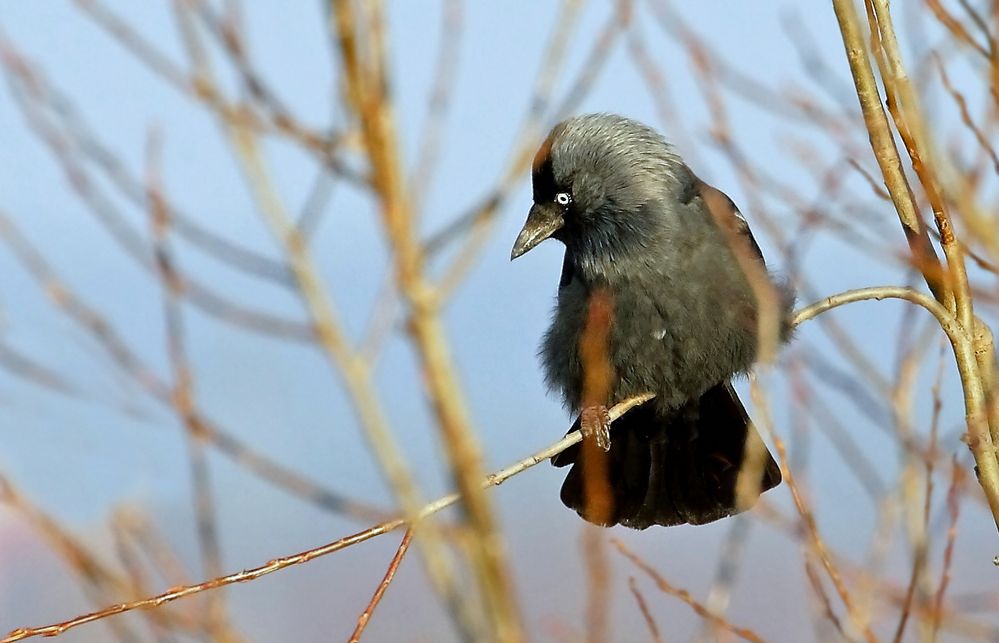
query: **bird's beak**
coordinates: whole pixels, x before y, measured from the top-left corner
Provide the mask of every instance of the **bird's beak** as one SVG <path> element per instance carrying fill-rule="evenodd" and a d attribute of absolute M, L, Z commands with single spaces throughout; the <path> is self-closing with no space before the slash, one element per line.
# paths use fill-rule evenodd
<path fill-rule="evenodd" d="M 559 208 L 549 205 L 534 204 L 523 227 L 516 240 L 511 253 L 511 260 L 515 259 L 524 254 L 551 236 L 565 224 L 562 212 Z"/>

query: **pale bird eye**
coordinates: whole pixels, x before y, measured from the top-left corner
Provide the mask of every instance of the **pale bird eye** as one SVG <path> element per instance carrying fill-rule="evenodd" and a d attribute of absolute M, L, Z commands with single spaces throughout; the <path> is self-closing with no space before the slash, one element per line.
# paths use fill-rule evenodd
<path fill-rule="evenodd" d="M 563 206 L 567 206 L 571 202 L 571 198 L 569 194 L 565 192 L 561 192 L 555 195 L 555 200 L 559 205 Z"/>

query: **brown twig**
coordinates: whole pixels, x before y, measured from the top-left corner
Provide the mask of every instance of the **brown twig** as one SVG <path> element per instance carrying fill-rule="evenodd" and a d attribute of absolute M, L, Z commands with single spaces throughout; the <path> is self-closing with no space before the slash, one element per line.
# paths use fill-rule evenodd
<path fill-rule="evenodd" d="M 629 576 L 628 583 L 629 588 L 644 619 L 650 635 L 650 639 L 655 643 L 662 643 L 662 638 L 659 629 L 645 599 L 638 586 L 634 576 Z"/>
<path fill-rule="evenodd" d="M 835 611 L 828 593 L 822 583 L 822 579 L 819 574 L 814 565 L 809 559 L 807 554 L 805 554 L 804 561 L 804 568 L 807 579 L 812 589 L 812 592 L 817 599 L 822 609 L 822 616 L 831 623 L 839 635 L 844 640 L 848 641 L 853 640 L 847 634 L 844 628 L 841 620 Z M 816 624 L 822 622 L 816 620 Z"/>
<path fill-rule="evenodd" d="M 364 630 L 374 611 L 394 577 L 403 558 L 408 550 L 414 531 L 410 528 L 405 533 L 396 552 L 393 557 L 383 578 L 377 587 L 372 597 L 360 615 L 355 629 L 349 638 L 349 643 L 356 643 L 360 640 Z"/>
<path fill-rule="evenodd" d="M 988 155 L 995 172 L 999 174 L 999 157 L 993 144 L 979 126 L 975 123 L 970 111 L 967 100 L 962 93 L 955 88 L 951 81 L 945 65 L 938 55 L 934 55 L 933 60 L 939 72 L 944 88 L 952 98 L 959 109 L 963 123 L 973 135 L 981 150 Z"/>
<path fill-rule="evenodd" d="M 957 523 L 960 507 L 960 497 L 959 493 L 964 477 L 964 470 L 959 466 L 956 457 L 952 461 L 952 479 L 947 495 L 947 505 L 949 520 L 947 535 L 947 542 L 944 553 L 943 564 L 939 586 L 933 598 L 933 604 L 931 616 L 931 639 L 935 639 L 943 618 L 944 604 L 944 599 L 950 580 L 957 533 Z"/>
<path fill-rule="evenodd" d="M 962 23 L 941 4 L 939 0 L 923 0 L 925 4 L 942 25 L 954 36 L 955 40 L 968 46 L 986 59 L 990 58 L 991 41 L 989 49 L 983 46 L 974 39 Z M 984 31 L 988 36 L 988 29 Z"/>

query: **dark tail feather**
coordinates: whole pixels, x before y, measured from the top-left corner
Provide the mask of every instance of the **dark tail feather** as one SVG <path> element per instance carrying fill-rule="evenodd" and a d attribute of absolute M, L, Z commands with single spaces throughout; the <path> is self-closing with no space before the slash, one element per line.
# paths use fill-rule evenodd
<path fill-rule="evenodd" d="M 605 527 L 618 523 L 641 530 L 652 525 L 704 524 L 737 513 L 735 487 L 748 436 L 759 442 L 756 431 L 730 383 L 726 382 L 709 389 L 696 403 L 691 403 L 668 418 L 660 417 L 652 403 L 635 408 L 616 421 L 611 433 L 611 448 L 607 455 L 607 470 L 614 501 L 613 511 Z M 578 461 L 581 451 L 578 445 L 552 458 L 554 466 L 573 465 L 561 489 L 562 502 L 584 517 L 583 468 Z M 781 482 L 779 467 L 764 446 L 765 458 L 761 473 L 760 492 L 773 488 Z"/>

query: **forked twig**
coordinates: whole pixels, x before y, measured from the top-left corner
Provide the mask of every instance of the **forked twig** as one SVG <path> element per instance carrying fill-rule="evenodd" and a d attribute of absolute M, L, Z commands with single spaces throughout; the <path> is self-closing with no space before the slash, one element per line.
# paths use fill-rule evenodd
<path fill-rule="evenodd" d="M 651 579 L 661 591 L 679 599 L 688 605 L 702 618 L 713 623 L 720 628 L 745 640 L 755 643 L 763 643 L 764 639 L 750 629 L 737 626 L 733 624 L 725 618 L 714 613 L 693 597 L 688 591 L 674 586 L 670 583 L 657 571 L 642 559 L 618 539 L 614 538 L 610 541 L 622 554 Z"/>

